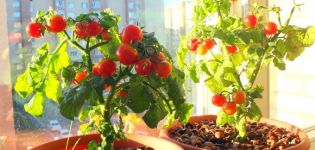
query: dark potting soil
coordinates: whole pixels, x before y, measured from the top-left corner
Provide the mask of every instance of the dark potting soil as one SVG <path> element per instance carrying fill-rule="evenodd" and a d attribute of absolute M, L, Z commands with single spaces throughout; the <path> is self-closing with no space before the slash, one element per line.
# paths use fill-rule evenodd
<path fill-rule="evenodd" d="M 266 123 L 247 122 L 247 137 L 242 139 L 237 138 L 238 132 L 235 128 L 228 125 L 225 125 L 221 127 L 216 125 L 215 121 L 206 121 L 206 120 L 199 123 L 188 123 L 180 127 L 173 128 L 169 131 L 171 138 L 176 140 L 176 141 L 197 147 L 206 149 L 221 150 L 280 150 L 285 149 L 291 146 L 296 145 L 301 142 L 301 140 L 298 135 L 292 133 L 283 128 L 279 128 L 273 125 L 270 125 Z"/>

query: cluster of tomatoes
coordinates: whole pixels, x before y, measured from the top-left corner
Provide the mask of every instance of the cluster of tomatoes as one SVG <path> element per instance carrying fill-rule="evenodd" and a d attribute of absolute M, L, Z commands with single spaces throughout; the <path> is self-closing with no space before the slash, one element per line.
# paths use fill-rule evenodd
<path fill-rule="evenodd" d="M 124 28 L 121 34 L 122 43 L 117 49 L 116 53 L 116 57 L 120 63 L 126 66 L 130 66 L 135 65 L 135 72 L 139 75 L 143 76 L 147 76 L 154 72 L 159 77 L 164 78 L 168 77 L 171 73 L 172 69 L 172 65 L 166 60 L 166 56 L 161 52 L 154 54 L 148 58 L 140 58 L 137 49 L 132 46 L 133 44 L 138 42 L 142 42 L 143 36 L 141 29 L 135 25 L 129 25 Z M 99 62 L 93 66 L 92 74 L 103 77 L 108 77 L 113 76 L 116 72 L 116 64 L 114 60 L 107 58 L 109 59 L 104 59 Z M 82 81 L 87 75 L 87 71 L 83 71 L 76 74 L 75 81 L 78 82 Z M 121 90 L 118 94 L 122 97 L 126 97 L 126 92 Z M 111 87 L 105 85 L 103 89 L 107 90 Z M 78 32 L 77 30 L 74 32 Z"/>
<path fill-rule="evenodd" d="M 245 103 L 246 101 L 246 93 L 243 91 L 239 91 L 232 94 L 232 99 L 231 101 L 227 101 L 227 99 L 224 95 L 220 94 L 216 94 L 212 97 L 212 101 L 213 105 L 220 107 L 222 107 L 222 109 L 225 113 L 229 115 L 233 115 L 236 111 L 237 105 L 241 105 Z"/>
<path fill-rule="evenodd" d="M 27 25 L 26 30 L 28 35 L 33 38 L 39 38 L 43 36 L 45 31 L 47 30 L 50 32 L 57 33 L 61 32 L 65 30 L 67 26 L 67 24 L 63 17 L 59 15 L 54 15 L 50 17 L 45 24 L 37 22 L 32 22 Z"/>
<path fill-rule="evenodd" d="M 190 51 L 195 52 L 200 55 L 204 55 L 208 52 L 207 51 L 212 49 L 215 45 L 216 44 L 214 39 L 208 39 L 204 40 L 196 38 L 193 38 L 189 40 L 187 44 L 187 47 Z M 264 33 L 267 35 L 273 35 L 278 32 L 277 24 L 276 24 L 273 22 L 266 22 L 264 25 Z M 249 15 L 245 17 L 244 21 L 244 25 L 248 28 L 253 28 L 257 25 L 258 21 L 257 17 L 254 15 Z M 226 48 L 228 54 L 235 54 L 238 50 L 237 46 L 233 45 L 227 45 Z"/>

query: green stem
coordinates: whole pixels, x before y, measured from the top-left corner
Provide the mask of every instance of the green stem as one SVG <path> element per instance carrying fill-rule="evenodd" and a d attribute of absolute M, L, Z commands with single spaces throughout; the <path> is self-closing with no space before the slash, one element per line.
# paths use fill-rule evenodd
<path fill-rule="evenodd" d="M 142 82 L 156 92 L 163 98 L 167 105 L 169 110 L 170 110 L 171 114 L 173 111 L 173 110 L 170 105 L 168 100 L 163 93 L 162 93 L 154 87 L 147 82 L 145 81 Z"/>
<path fill-rule="evenodd" d="M 88 51 L 92 51 L 92 50 L 104 45 L 108 43 L 109 42 L 102 42 L 98 43 L 92 46 L 88 49 Z"/>
<path fill-rule="evenodd" d="M 92 59 L 91 58 L 90 51 L 87 50 L 89 50 L 90 42 L 89 43 L 90 39 L 89 37 L 87 40 L 86 48 L 84 52 L 85 57 L 86 55 L 87 60 L 88 68 L 90 72 L 92 72 L 93 66 Z"/>
<path fill-rule="evenodd" d="M 69 43 L 70 41 L 71 45 L 72 45 L 78 49 L 83 55 L 85 51 L 85 50 L 80 44 L 73 40 L 71 38 L 67 32 L 66 30 L 63 32 Z"/>

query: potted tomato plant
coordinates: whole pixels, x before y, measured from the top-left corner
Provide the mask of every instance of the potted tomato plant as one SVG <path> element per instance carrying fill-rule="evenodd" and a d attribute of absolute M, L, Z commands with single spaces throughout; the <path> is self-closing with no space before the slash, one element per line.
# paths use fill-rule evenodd
<path fill-rule="evenodd" d="M 192 106 L 185 102 L 183 86 L 184 80 L 184 74 L 173 65 L 173 61 L 166 49 L 162 46 L 154 36 L 154 33 L 148 33 L 144 31 L 136 25 L 128 25 L 119 34 L 118 24 L 120 17 L 116 15 L 109 9 L 99 13 L 94 13 L 82 14 L 75 18 L 69 17 L 65 19 L 54 11 L 40 12 L 37 15 L 27 27 L 27 32 L 31 38 L 40 38 L 48 34 L 56 34 L 60 41 L 56 47 L 50 47 L 49 43 L 45 43 L 42 47 L 38 48 L 31 61 L 28 65 L 24 73 L 19 76 L 15 85 L 15 90 L 22 98 L 31 98 L 24 106 L 26 112 L 34 116 L 41 116 L 44 111 L 44 104 L 47 98 L 59 104 L 60 113 L 68 119 L 73 120 L 77 118 L 81 121 L 88 121 L 80 127 L 86 134 L 92 130 L 100 134 L 101 139 L 94 142 L 90 142 L 89 147 L 92 149 L 113 149 L 113 142 L 118 142 L 125 137 L 122 118 L 132 112 L 143 114 L 143 121 L 151 128 L 156 127 L 160 120 L 166 117 L 178 119 L 182 121 L 187 121 L 191 112 Z M 67 50 L 69 46 L 82 53 L 82 61 L 72 61 Z M 97 62 L 93 62 L 91 55 L 92 51 L 98 51 L 102 54 L 103 58 Z M 111 120 L 114 117 L 121 121 L 112 123 Z"/>
<path fill-rule="evenodd" d="M 265 66 L 272 64 L 280 70 L 285 70 L 286 60 L 292 61 L 298 57 L 306 48 L 314 44 L 315 38 L 315 27 L 309 26 L 304 28 L 289 24 L 293 14 L 301 5 L 294 3 L 289 16 L 286 20 L 280 16 L 281 10 L 278 6 L 267 7 L 255 6 L 253 12 L 249 15 L 243 18 L 230 15 L 230 7 L 233 3 L 229 0 L 197 0 L 194 8 L 193 17 L 194 25 L 190 33 L 182 38 L 179 49 L 177 53 L 178 63 L 181 69 L 188 74 L 193 81 L 197 83 L 204 79 L 205 83 L 214 95 L 212 98 L 213 105 L 222 108 L 217 115 L 211 115 L 191 117 L 189 123 L 185 125 L 175 123 L 170 127 L 165 130 L 162 130 L 160 136 L 168 139 L 181 145 L 186 149 L 302 149 L 308 149 L 310 145 L 307 136 L 294 126 L 284 123 L 261 118 L 262 116 L 260 108 L 256 105 L 256 99 L 262 97 L 263 87 L 255 84 L 256 78 L 260 70 Z M 265 17 L 269 12 L 274 13 L 278 16 L 277 22 L 265 21 Z M 188 53 L 199 56 L 197 61 L 192 61 L 188 63 L 185 59 Z M 209 20 L 218 17 L 215 24 Z M 213 48 L 217 45 L 217 49 Z"/>

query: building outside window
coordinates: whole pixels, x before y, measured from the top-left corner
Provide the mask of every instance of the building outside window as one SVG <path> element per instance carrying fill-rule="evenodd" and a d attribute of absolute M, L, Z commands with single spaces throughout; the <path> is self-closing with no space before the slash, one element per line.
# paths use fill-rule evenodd
<path fill-rule="evenodd" d="M 65 16 L 65 11 L 63 10 L 57 10 L 58 14 L 63 15 L 61 16 Z"/>
<path fill-rule="evenodd" d="M 12 4 L 14 8 L 16 8 L 20 7 L 20 2 L 18 1 L 13 1 L 13 4 Z"/>
<path fill-rule="evenodd" d="M 72 12 L 68 12 L 67 15 L 68 17 L 75 18 L 75 13 Z"/>
<path fill-rule="evenodd" d="M 75 4 L 73 2 L 69 2 L 67 6 L 70 10 L 71 9 L 75 7 Z"/>
<path fill-rule="evenodd" d="M 82 2 L 81 4 L 81 8 L 85 9 L 88 8 L 88 3 L 86 2 Z"/>
<path fill-rule="evenodd" d="M 56 6 L 59 7 L 64 7 L 64 1 L 62 0 L 57 0 L 56 2 Z"/>
<path fill-rule="evenodd" d="M 94 1 L 93 0 L 92 5 L 91 7 L 95 9 L 101 8 L 101 4 L 100 1 Z"/>
<path fill-rule="evenodd" d="M 18 18 L 21 16 L 20 12 L 13 12 L 13 17 Z"/>
<path fill-rule="evenodd" d="M 136 7 L 136 6 L 135 2 L 128 2 L 128 9 L 135 9 Z"/>

